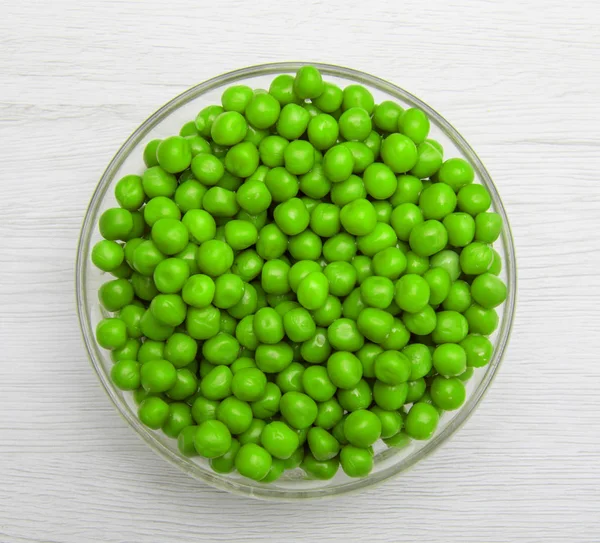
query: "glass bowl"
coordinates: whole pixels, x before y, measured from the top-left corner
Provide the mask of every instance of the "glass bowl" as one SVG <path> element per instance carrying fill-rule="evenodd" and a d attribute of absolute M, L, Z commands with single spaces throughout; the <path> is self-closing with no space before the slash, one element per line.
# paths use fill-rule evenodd
<path fill-rule="evenodd" d="M 193 87 L 172 100 L 148 118 L 128 139 L 115 155 L 102 176 L 92 198 L 84 220 L 78 247 L 76 267 L 76 291 L 79 319 L 86 347 L 94 369 L 108 395 L 122 416 L 152 449 L 186 473 L 218 488 L 259 498 L 292 499 L 325 497 L 359 490 L 381 482 L 406 470 L 435 450 L 453 434 L 475 410 L 497 371 L 507 345 L 515 308 L 516 276 L 514 248 L 508 221 L 499 194 L 483 164 L 462 136 L 442 117 L 424 102 L 397 86 L 365 73 L 330 65 L 316 65 L 327 79 L 341 86 L 358 83 L 368 87 L 378 103 L 383 100 L 395 100 L 407 107 L 418 107 L 427 113 L 431 122 L 431 136 L 443 145 L 446 157 L 462 157 L 473 165 L 477 181 L 486 186 L 492 197 L 494 210 L 502 216 L 504 225 L 501 237 L 495 247 L 503 257 L 502 277 L 508 287 L 508 299 L 499 309 L 500 325 L 491 339 L 494 346 L 494 355 L 489 365 L 476 371 L 467 385 L 467 400 L 460 410 L 443 414 L 436 434 L 428 442 L 413 441 L 404 449 L 375 448 L 375 461 L 373 470 L 367 478 L 351 479 L 341 471 L 330 481 L 306 480 L 300 470 L 288 471 L 275 483 L 263 484 L 243 478 L 237 474 L 221 475 L 212 471 L 204 459 L 185 457 L 178 452 L 176 440 L 169 438 L 159 431 L 152 431 L 138 420 L 132 394 L 115 388 L 110 379 L 111 360 L 108 352 L 100 348 L 95 339 L 94 329 L 104 315 L 97 296 L 98 287 L 108 278 L 90 263 L 90 248 L 101 239 L 97 227 L 98 218 L 104 210 L 117 205 L 113 193 L 114 185 L 123 175 L 142 172 L 145 166 L 142 157 L 144 146 L 150 140 L 175 134 L 184 123 L 194 119 L 200 109 L 210 104 L 218 104 L 223 90 L 232 84 L 245 84 L 255 88 L 267 88 L 275 74 L 294 73 L 303 63 L 289 62 L 254 66 L 225 74 Z"/>

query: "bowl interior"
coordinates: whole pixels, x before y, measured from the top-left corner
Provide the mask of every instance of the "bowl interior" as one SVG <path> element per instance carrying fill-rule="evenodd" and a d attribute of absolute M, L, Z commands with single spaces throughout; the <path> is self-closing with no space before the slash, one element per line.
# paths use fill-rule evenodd
<path fill-rule="evenodd" d="M 189 459 L 179 454 L 176 442 L 159 431 L 152 431 L 141 424 L 136 416 L 137 408 L 130 393 L 115 389 L 110 379 L 111 360 L 109 354 L 96 344 L 94 333 L 97 323 L 105 316 L 97 298 L 98 288 L 112 277 L 95 268 L 90 261 L 91 247 L 101 238 L 97 228 L 98 218 L 105 209 L 117 206 L 113 193 L 114 185 L 125 174 L 141 174 L 145 168 L 142 157 L 144 146 L 150 140 L 176 134 L 184 123 L 194 119 L 199 111 L 207 105 L 220 103 L 220 97 L 224 89 L 233 84 L 245 84 L 255 88 L 267 89 L 273 77 L 281 73 L 294 73 L 303 63 L 280 63 L 253 67 L 226 74 L 192 88 L 165 105 L 138 128 L 116 154 L 97 186 L 85 218 L 79 243 L 76 274 L 76 290 L 80 321 L 86 346 L 94 368 L 107 393 L 123 417 L 154 450 L 187 473 L 220 488 L 257 497 L 282 499 L 320 497 L 356 490 L 382 481 L 408 468 L 435 449 L 455 431 L 473 411 L 495 374 L 506 346 L 513 318 L 516 284 L 514 249 L 508 221 L 500 199 L 488 173 L 472 149 L 448 122 L 420 100 L 394 85 L 364 73 L 334 66 L 317 65 L 327 79 L 341 86 L 358 83 L 369 87 L 377 103 L 392 99 L 405 107 L 419 107 L 427 113 L 431 122 L 431 136 L 444 146 L 444 158 L 461 157 L 470 162 L 475 169 L 476 181 L 488 187 L 493 200 L 492 209 L 502 215 L 504 222 L 502 236 L 494 246 L 503 258 L 502 278 L 508 286 L 508 299 L 498 310 L 501 324 L 491 338 L 494 345 L 494 356 L 489 365 L 477 370 L 467 385 L 467 400 L 460 410 L 443 414 L 435 436 L 427 442 L 412 441 L 405 449 L 387 449 L 382 445 L 376 448 L 375 465 L 371 474 L 365 479 L 351 479 L 340 472 L 330 481 L 305 480 L 299 469 L 287 473 L 278 481 L 267 485 L 251 481 L 236 474 L 220 475 L 214 473 L 204 459 Z"/>

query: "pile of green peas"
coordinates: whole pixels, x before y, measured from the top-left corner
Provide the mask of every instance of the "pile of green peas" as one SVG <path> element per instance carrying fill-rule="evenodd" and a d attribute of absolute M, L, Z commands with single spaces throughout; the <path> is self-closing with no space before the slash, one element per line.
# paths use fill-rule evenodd
<path fill-rule="evenodd" d="M 444 159 L 442 145 L 428 137 L 431 124 L 423 111 L 386 101 L 376 105 L 370 90 L 355 84 L 342 89 L 323 80 L 318 69 L 305 65 L 294 75 L 283 74 L 274 78 L 268 91 L 236 84 L 223 92 L 220 105 L 207 106 L 175 136 L 148 142 L 144 151 L 145 172 L 120 178 L 114 190 L 119 207 L 106 210 L 99 219 L 100 240 L 90 254 L 94 265 L 116 277 L 101 286 L 98 299 L 108 315 L 96 326 L 97 343 L 112 352 L 112 380 L 119 389 L 133 391 L 143 425 L 177 439 L 181 455 L 206 457 L 215 473 L 233 473 L 266 483 L 277 480 L 285 470 L 301 467 L 309 478 L 331 479 L 340 466 L 349 477 L 366 477 L 373 468 L 373 446 L 380 438 L 387 447 L 404 447 L 412 440 L 428 440 L 435 432 L 441 413 L 459 409 L 465 401 L 465 382 L 492 358 L 493 348 L 489 338 L 499 323 L 495 308 L 505 301 L 508 289 L 499 277 L 502 259 L 492 246 L 502 231 L 502 217 L 490 210 L 491 198 L 485 187 L 475 183 L 473 166 L 461 158 Z"/>

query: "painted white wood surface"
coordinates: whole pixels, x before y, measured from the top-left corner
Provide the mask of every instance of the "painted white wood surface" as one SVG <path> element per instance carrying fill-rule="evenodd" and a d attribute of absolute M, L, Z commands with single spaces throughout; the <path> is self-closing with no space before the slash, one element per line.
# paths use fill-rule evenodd
<path fill-rule="evenodd" d="M 599 360 L 600 318 L 600 108 L 600 42 L 598 9 L 591 0 L 439 1 L 266 0 L 206 2 L 25 0 L 0 4 L 0 542 L 335 541 L 481 543 L 506 542 L 596 542 L 600 540 L 600 364 Z M 496 381 L 476 414 L 449 444 L 407 474 L 365 493 L 325 502 L 288 504 L 253 501 L 219 492 L 180 473 L 151 452 L 121 420 L 102 391 L 86 358 L 76 319 L 73 289 L 75 248 L 85 208 L 101 172 L 121 143 L 152 111 L 189 86 L 223 72 L 251 64 L 282 60 L 314 60 L 364 69 L 407 88 L 437 109 L 464 134 L 492 173 L 506 204 L 516 241 L 520 279 L 518 313 L 509 350 Z"/>

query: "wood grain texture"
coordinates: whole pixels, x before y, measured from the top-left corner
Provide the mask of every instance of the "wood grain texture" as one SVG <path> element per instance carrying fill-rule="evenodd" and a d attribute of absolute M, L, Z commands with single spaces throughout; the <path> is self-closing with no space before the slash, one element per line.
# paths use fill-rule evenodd
<path fill-rule="evenodd" d="M 415 0 L 356 2 L 338 0 L 182 1 L 170 5 L 156 0 L 29 1 L 6 3 L 0 8 L 0 154 L 0 340 L 0 542 L 120 542 L 341 541 L 460 543 L 597 542 L 600 538 L 600 412 L 598 345 L 600 329 L 600 202 L 599 15 L 593 2 L 553 0 L 424 2 Z M 500 373 L 478 411 L 448 445 L 408 473 L 371 491 L 326 502 L 292 504 L 259 502 L 225 494 L 184 476 L 151 452 L 121 420 L 101 390 L 87 360 L 78 329 L 73 290 L 75 249 L 81 222 L 94 186 L 113 153 L 150 112 L 193 84 L 232 69 L 262 62 L 297 59 L 335 63 L 369 71 L 412 91 L 442 113 L 472 143 L 497 183 L 510 217 L 518 253 L 519 275 L 518 310 L 511 343 Z"/>

